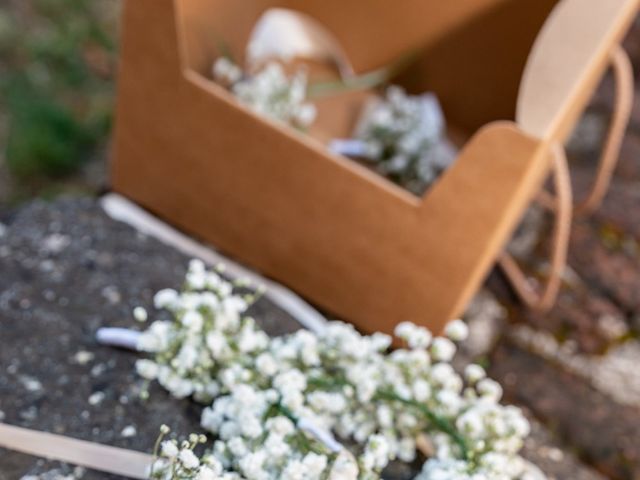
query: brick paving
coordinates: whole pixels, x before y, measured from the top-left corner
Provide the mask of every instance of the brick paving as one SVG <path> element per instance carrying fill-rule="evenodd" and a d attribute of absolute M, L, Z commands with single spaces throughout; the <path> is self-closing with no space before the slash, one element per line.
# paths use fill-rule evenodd
<path fill-rule="evenodd" d="M 640 479 L 640 451 L 638 440 L 640 436 L 640 416 L 637 408 L 616 404 L 606 395 L 597 390 L 579 377 L 566 372 L 538 356 L 504 341 L 493 354 L 491 373 L 506 388 L 508 400 L 528 407 L 536 417 L 561 439 L 565 449 L 577 452 L 585 462 L 595 467 L 609 478 Z"/>
<path fill-rule="evenodd" d="M 632 118 L 610 190 L 602 206 L 593 216 L 575 220 L 572 230 L 567 277 L 557 304 L 548 314 L 529 313 L 515 302 L 498 275 L 492 275 L 491 288 L 508 313 L 508 325 L 490 355 L 491 372 L 503 385 L 508 400 L 526 408 L 551 432 L 561 451 L 575 453 L 584 466 L 598 471 L 610 479 L 640 480 L 640 355 L 640 176 L 640 82 L 636 81 L 637 89 Z M 611 109 L 611 78 L 606 78 L 587 113 L 578 137 L 572 142 L 569 154 L 576 197 L 580 198 L 593 178 L 599 143 Z M 632 58 L 636 75 L 640 76 L 640 23 L 636 22 L 625 44 Z M 542 228 L 536 252 L 544 251 L 548 229 Z M 533 271 L 540 272 L 539 264 L 531 266 Z M 575 473 L 563 478 L 579 478 Z"/>

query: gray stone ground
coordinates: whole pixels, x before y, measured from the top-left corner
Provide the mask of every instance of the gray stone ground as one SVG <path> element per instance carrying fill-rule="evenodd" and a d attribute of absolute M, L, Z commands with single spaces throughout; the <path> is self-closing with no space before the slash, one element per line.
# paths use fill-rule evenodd
<path fill-rule="evenodd" d="M 200 407 L 189 401 L 174 400 L 156 385 L 151 388 L 151 399 L 145 402 L 139 399 L 141 383 L 132 370 L 137 354 L 96 345 L 93 334 L 100 326 L 119 326 L 139 328 L 130 313 L 134 306 L 142 305 L 150 309 L 153 292 L 165 287 L 180 287 L 188 257 L 107 217 L 95 200 L 85 198 L 31 203 L 6 219 L 0 242 L 0 410 L 7 423 L 121 447 L 149 451 L 163 422 L 179 433 L 197 432 Z M 527 455 L 555 478 L 598 479 L 597 475 L 577 463 L 571 454 L 562 451 L 549 432 L 536 422 L 534 435 L 526 448 Z M 63 475 L 91 480 L 116 477 L 89 471 L 76 471 L 70 467 L 11 452 L 0 450 L 0 480 L 13 480 L 25 475 L 41 475 L 42 479 Z M 464 347 L 468 357 L 482 355 L 492 347 L 497 324 L 504 321 L 503 309 L 485 292 L 470 315 L 470 321 L 476 331 L 475 342 Z M 299 328 L 297 323 L 265 299 L 254 307 L 254 315 L 271 334 L 279 334 Z M 387 476 L 391 479 L 411 478 L 416 469 L 396 467 Z"/>
<path fill-rule="evenodd" d="M 13 424 L 127 448 L 149 451 L 162 423 L 168 423 L 176 432 L 188 433 L 198 429 L 199 407 L 191 402 L 172 399 L 156 386 L 152 387 L 152 399 L 146 402 L 139 400 L 140 382 L 132 370 L 136 354 L 96 345 L 93 334 L 100 326 L 121 326 L 141 328 L 131 317 L 131 309 L 138 304 L 151 309 L 153 292 L 165 287 L 180 287 L 188 258 L 166 246 L 108 218 L 93 199 L 69 199 L 52 203 L 34 202 L 8 219 L 4 234 L 0 236 L 0 281 L 0 410 L 5 422 Z M 25 474 L 43 471 L 55 467 L 48 463 L 35 462 L 33 458 L 0 450 L 0 479 L 16 479 Z M 262 299 L 254 308 L 254 315 L 270 333 L 278 334 L 298 328 L 297 322 Z M 110 478 L 102 474 L 86 473 L 84 479 Z"/>

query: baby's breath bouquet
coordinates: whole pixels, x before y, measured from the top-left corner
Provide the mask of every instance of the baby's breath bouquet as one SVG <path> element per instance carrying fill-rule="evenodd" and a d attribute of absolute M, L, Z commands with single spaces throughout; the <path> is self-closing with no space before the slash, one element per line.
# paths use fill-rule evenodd
<path fill-rule="evenodd" d="M 334 141 L 331 146 L 334 151 L 363 159 L 372 165 L 382 174 L 416 194 L 422 194 L 454 160 L 455 152 L 445 137 L 445 122 L 439 103 L 434 94 L 408 95 L 401 87 L 391 86 L 386 91 L 386 96 L 371 100 L 364 110 L 352 141 Z"/>
<path fill-rule="evenodd" d="M 154 321 L 139 339 L 138 348 L 152 353 L 152 358 L 137 361 L 137 372 L 150 381 L 156 380 L 178 398 L 191 397 L 206 405 L 201 418 L 202 427 L 216 439 L 211 443 L 194 434 L 188 441 L 165 440 L 158 443 L 158 456 L 151 473 L 152 478 L 171 480 L 245 479 L 250 480 L 375 480 L 391 460 L 412 462 L 419 453 L 418 445 L 428 445 L 429 454 L 418 480 L 510 480 L 522 477 L 526 464 L 518 454 L 530 425 L 517 408 L 500 405 L 501 389 L 478 365 L 469 365 L 461 376 L 450 365 L 457 348 L 454 343 L 467 337 L 467 327 L 460 319 L 449 324 L 443 337 L 435 337 L 426 329 L 407 322 L 398 325 L 395 334 L 407 347 L 391 350 L 392 337 L 384 334 L 362 335 L 347 323 L 331 322 L 319 334 L 305 330 L 272 339 L 245 312 L 256 296 L 238 294 L 236 288 L 216 271 L 207 270 L 201 261 L 191 261 L 183 291 L 162 290 L 155 297 L 155 306 L 170 311 L 174 320 Z M 200 443 L 206 443 L 203 455 L 196 455 L 193 450 Z M 138 318 L 147 317 L 138 310 Z"/>
<path fill-rule="evenodd" d="M 314 105 L 306 101 L 307 95 L 307 78 L 304 69 L 298 69 L 292 76 L 287 76 L 281 64 L 275 61 L 268 62 L 254 74 L 250 75 L 243 71 L 227 57 L 220 57 L 215 62 L 212 69 L 213 77 L 217 82 L 229 89 L 238 100 L 259 115 L 284 123 L 299 129 L 306 129 L 312 124 L 316 116 L 316 110 Z"/>
<path fill-rule="evenodd" d="M 415 194 L 421 195 L 453 161 L 456 155 L 455 150 L 446 139 L 444 118 L 438 101 L 434 94 L 409 95 L 399 86 L 388 86 L 385 94 L 372 100 L 364 107 L 352 139 L 334 139 L 327 147 L 334 152 L 363 160 L 382 174 Z M 317 109 L 309 100 L 313 93 L 325 95 L 356 89 L 377 87 L 389 80 L 389 72 L 374 72 L 375 81 L 368 81 L 368 74 L 343 81 L 307 85 L 307 77 L 304 69 L 298 68 L 290 77 L 286 74 L 282 64 L 275 60 L 266 61 L 253 75 L 245 72 L 228 58 L 223 56 L 214 61 L 212 72 L 214 80 L 229 90 L 237 100 L 259 115 L 304 130 L 308 129 L 316 119 Z"/>

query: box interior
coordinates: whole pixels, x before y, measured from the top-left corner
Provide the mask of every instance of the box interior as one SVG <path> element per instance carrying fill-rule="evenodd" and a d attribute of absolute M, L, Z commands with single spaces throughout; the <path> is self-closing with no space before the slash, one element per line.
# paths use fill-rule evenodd
<path fill-rule="evenodd" d="M 310 15 L 328 28 L 343 46 L 357 72 L 365 72 L 388 64 L 418 47 L 420 52 L 415 61 L 393 82 L 403 86 L 411 93 L 435 92 L 440 99 L 451 135 L 461 143 L 483 125 L 495 120 L 510 120 L 514 119 L 516 99 L 523 69 L 535 38 L 557 0 L 459 0 L 452 2 L 437 0 L 404 0 L 397 2 L 374 0 L 347 2 L 331 0 L 176 0 L 179 40 L 183 66 L 210 79 L 211 64 L 224 48 L 229 49 L 236 59 L 242 59 L 248 38 L 256 22 L 267 9 L 274 7 L 290 8 Z M 323 142 L 331 138 L 349 136 L 361 105 L 368 97 L 367 91 L 354 94 L 344 94 L 318 101 L 319 117 L 310 134 Z"/>

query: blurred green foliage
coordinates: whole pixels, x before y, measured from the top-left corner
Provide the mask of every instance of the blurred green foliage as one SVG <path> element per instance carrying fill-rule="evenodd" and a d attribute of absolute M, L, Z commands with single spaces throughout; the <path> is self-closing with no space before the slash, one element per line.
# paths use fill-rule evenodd
<path fill-rule="evenodd" d="M 4 0 L 5 5 L 0 11 L 0 79 L 1 107 L 8 126 L 4 134 L 6 146 L 5 155 L 11 172 L 21 177 L 62 175 L 76 169 L 96 145 L 107 136 L 111 122 L 116 43 L 115 27 L 118 11 L 117 0 Z"/>

